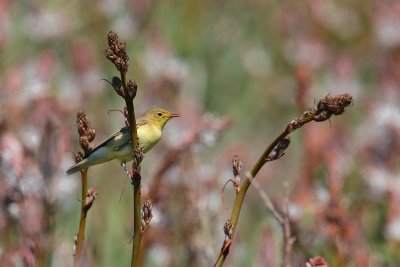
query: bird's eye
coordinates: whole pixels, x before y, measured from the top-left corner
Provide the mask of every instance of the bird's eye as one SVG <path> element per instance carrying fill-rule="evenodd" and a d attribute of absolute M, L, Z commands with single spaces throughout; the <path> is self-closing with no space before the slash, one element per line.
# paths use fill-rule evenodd
<path fill-rule="evenodd" d="M 159 112 L 156 114 L 160 117 L 163 115 L 161 114 L 163 113 Z"/>

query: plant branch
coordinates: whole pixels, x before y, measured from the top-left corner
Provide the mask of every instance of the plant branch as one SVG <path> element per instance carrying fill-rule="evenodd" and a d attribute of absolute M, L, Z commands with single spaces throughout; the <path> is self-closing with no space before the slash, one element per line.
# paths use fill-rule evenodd
<path fill-rule="evenodd" d="M 81 171 L 81 213 L 80 218 L 79 229 L 78 233 L 74 238 L 75 243 L 74 248 L 74 267 L 76 267 L 80 264 L 84 246 L 85 230 L 87 214 L 88 211 L 91 207 L 96 197 L 97 192 L 95 188 L 90 188 L 88 191 L 88 168 L 86 168 Z M 83 156 L 88 154 L 92 149 L 89 143 L 94 140 L 95 136 L 95 130 L 90 127 L 90 123 L 87 116 L 85 112 L 79 111 L 77 114 L 77 125 L 79 136 L 79 143 L 84 153 L 80 152 L 75 155 L 75 161 L 78 162 L 82 160 Z"/>
<path fill-rule="evenodd" d="M 321 122 L 327 120 L 329 120 L 332 115 L 340 115 L 345 111 L 345 107 L 349 106 L 353 101 L 353 97 L 349 94 L 347 93 L 334 97 L 327 96 L 319 101 L 316 109 L 310 109 L 306 111 L 301 115 L 293 119 L 287 126 L 282 133 L 278 135 L 272 143 L 268 146 L 251 170 L 251 177 L 255 177 L 266 162 L 271 161 L 269 156 L 278 145 L 290 134 L 297 129 L 312 121 Z M 224 240 L 221 251 L 217 260 L 214 266 L 222 266 L 229 252 L 229 248 L 235 232 L 241 209 L 246 193 L 251 183 L 250 179 L 244 179 L 240 188 L 240 190 L 236 195 L 234 206 L 231 214 L 230 221 L 232 225 L 229 245 L 227 248 Z"/>
<path fill-rule="evenodd" d="M 136 82 L 131 80 L 127 81 L 126 76 L 129 64 L 129 58 L 126 49 L 126 43 L 118 41 L 118 35 L 111 31 L 108 35 L 108 47 L 105 51 L 105 55 L 115 66 L 120 73 L 120 78 L 114 76 L 111 84 L 118 95 L 120 95 L 125 101 L 127 114 L 126 113 L 127 126 L 130 132 L 132 140 L 132 156 L 133 160 L 132 165 L 132 170 L 128 172 L 133 186 L 133 206 L 134 228 L 133 244 L 132 249 L 131 266 L 139 266 L 140 258 L 140 248 L 142 236 L 141 226 L 142 222 L 141 213 L 141 207 L 140 203 L 141 199 L 141 186 L 140 163 L 143 157 L 143 154 L 140 149 L 139 146 L 136 122 L 133 101 L 136 96 L 137 88 Z"/>
<path fill-rule="evenodd" d="M 82 175 L 81 180 L 82 184 L 81 205 L 81 213 L 80 217 L 79 230 L 75 240 L 76 240 L 76 245 L 74 255 L 74 267 L 80 266 L 79 265 L 83 249 L 85 231 L 87 212 L 84 207 L 85 207 L 85 201 L 87 189 L 87 169 L 84 169 L 81 173 Z"/>
<path fill-rule="evenodd" d="M 281 224 L 283 235 L 284 242 L 283 243 L 283 266 L 286 267 L 291 267 L 292 265 L 291 260 L 291 256 L 292 246 L 295 240 L 295 238 L 291 236 L 290 220 L 289 215 L 289 187 L 287 183 L 285 183 L 284 205 L 283 214 L 283 224 Z"/>
<path fill-rule="evenodd" d="M 284 184 L 285 189 L 284 200 L 284 205 L 283 212 L 279 212 L 267 194 L 261 187 L 258 182 L 251 177 L 250 173 L 246 173 L 246 178 L 249 179 L 253 187 L 257 192 L 264 202 L 266 206 L 270 211 L 275 219 L 277 220 L 280 225 L 282 229 L 283 243 L 283 252 L 282 256 L 283 258 L 282 262 L 284 267 L 292 267 L 291 260 L 291 253 L 292 245 L 295 239 L 291 235 L 290 221 L 288 209 L 289 203 L 289 188 L 287 183 Z"/>
<path fill-rule="evenodd" d="M 268 195 L 267 194 L 261 187 L 259 183 L 255 180 L 253 178 L 250 173 L 246 173 L 246 178 L 250 180 L 250 182 L 259 195 L 263 201 L 265 205 L 270 211 L 279 224 L 283 225 L 284 223 L 284 219 L 282 215 L 280 213 L 275 207 L 275 206 Z"/>
<path fill-rule="evenodd" d="M 140 248 L 142 236 L 141 225 L 142 218 L 141 217 L 141 184 L 140 163 L 138 160 L 134 160 L 132 164 L 132 173 L 130 176 L 133 187 L 133 206 L 134 228 L 133 244 L 132 249 L 131 266 L 138 266 L 140 259 Z M 132 140 L 132 153 L 134 158 L 137 158 L 135 152 L 139 148 L 135 113 L 134 110 L 133 99 L 136 95 L 137 88 L 136 83 L 133 82 L 133 86 L 130 88 L 135 88 L 134 94 L 133 98 L 129 97 L 124 97 L 127 109 L 130 129 Z M 121 71 L 120 73 L 123 87 L 124 88 L 125 96 L 129 96 L 129 90 L 128 86 L 126 82 L 126 77 L 125 73 Z"/>

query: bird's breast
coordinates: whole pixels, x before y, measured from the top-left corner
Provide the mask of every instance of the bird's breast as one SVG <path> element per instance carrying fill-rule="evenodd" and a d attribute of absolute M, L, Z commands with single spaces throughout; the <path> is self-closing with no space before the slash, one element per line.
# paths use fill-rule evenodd
<path fill-rule="evenodd" d="M 151 149 L 159 140 L 161 137 L 161 133 L 162 135 L 161 129 L 158 128 L 150 124 L 146 124 L 141 126 L 137 129 L 138 133 L 139 141 L 143 149 L 144 154 L 145 153 Z"/>

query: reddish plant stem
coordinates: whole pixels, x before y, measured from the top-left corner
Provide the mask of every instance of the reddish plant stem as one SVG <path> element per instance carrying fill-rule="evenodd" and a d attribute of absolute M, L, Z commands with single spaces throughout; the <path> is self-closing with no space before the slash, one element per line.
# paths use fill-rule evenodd
<path fill-rule="evenodd" d="M 86 221 L 87 213 L 88 209 L 85 208 L 86 202 L 86 196 L 88 189 L 87 179 L 87 175 L 88 169 L 84 169 L 81 173 L 81 180 L 82 184 L 81 189 L 82 187 L 81 196 L 81 212 L 80 219 L 79 230 L 77 235 L 75 252 L 74 257 L 74 267 L 75 267 L 79 266 L 84 246 L 84 240 Z"/>

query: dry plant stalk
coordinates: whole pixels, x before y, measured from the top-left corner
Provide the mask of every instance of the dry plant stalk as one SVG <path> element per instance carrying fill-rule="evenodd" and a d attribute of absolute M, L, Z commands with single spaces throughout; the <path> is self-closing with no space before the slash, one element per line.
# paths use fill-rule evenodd
<path fill-rule="evenodd" d="M 273 203 L 268 195 L 261 187 L 258 182 L 251 177 L 250 173 L 246 173 L 246 178 L 250 180 L 251 183 L 264 202 L 265 206 L 269 209 L 273 216 L 280 225 L 282 229 L 283 241 L 283 266 L 287 267 L 291 267 L 291 252 L 292 246 L 295 240 L 295 239 L 291 234 L 290 221 L 288 209 L 289 205 L 289 187 L 287 183 L 284 184 L 285 189 L 284 200 L 284 205 L 283 212 L 279 212 Z"/>
<path fill-rule="evenodd" d="M 74 238 L 74 266 L 76 267 L 80 264 L 82 256 L 84 245 L 84 240 L 86 221 L 88 211 L 91 207 L 96 197 L 97 193 L 96 188 L 90 188 L 88 191 L 87 178 L 87 173 L 88 168 L 81 171 L 81 181 L 82 185 L 81 192 L 81 213 L 80 218 L 79 229 L 78 233 Z M 83 152 L 78 152 L 75 156 L 75 161 L 77 162 L 81 161 L 83 157 L 89 153 L 92 149 L 90 143 L 94 140 L 95 136 L 95 130 L 90 127 L 90 123 L 85 112 L 79 111 L 77 114 L 77 122 L 76 122 L 79 135 L 79 142 L 81 149 L 82 147 Z"/>
<path fill-rule="evenodd" d="M 125 101 L 126 107 L 126 112 L 124 112 L 127 126 L 131 134 L 132 140 L 132 156 L 133 160 L 132 165 L 132 169 L 126 171 L 131 180 L 133 187 L 133 203 L 134 231 L 131 262 L 131 266 L 139 266 L 140 258 L 140 246 L 143 233 L 142 228 L 142 212 L 140 207 L 141 193 L 141 183 L 140 164 L 143 158 L 143 154 L 139 147 L 135 115 L 133 101 L 136 95 L 137 89 L 137 85 L 135 81 L 131 80 L 127 81 L 126 76 L 129 64 L 129 58 L 126 49 L 126 43 L 118 41 L 118 35 L 114 32 L 110 31 L 107 37 L 108 43 L 108 47 L 105 51 L 105 55 L 114 65 L 120 74 L 120 78 L 113 76 L 111 84 L 118 95 L 122 97 Z"/>
<path fill-rule="evenodd" d="M 225 238 L 218 258 L 214 266 L 222 266 L 229 253 L 229 249 L 231 245 L 236 228 L 244 198 L 251 183 L 251 179 L 255 178 L 258 173 L 265 163 L 274 160 L 279 159 L 283 154 L 289 143 L 287 136 L 297 129 L 312 121 L 320 122 L 329 120 L 332 115 L 340 115 L 346 110 L 344 109 L 354 101 L 350 94 L 346 93 L 333 97 L 327 96 L 319 101 L 316 109 L 312 108 L 308 109 L 301 115 L 295 118 L 290 122 L 282 133 L 269 145 L 253 167 L 247 176 L 251 178 L 249 179 L 244 179 L 240 186 L 240 190 L 237 190 L 234 206 L 229 220 L 229 232 L 226 228 L 227 222 L 224 227 Z M 290 231 L 289 225 L 287 221 L 284 231 L 284 256 L 283 263 L 285 267 L 291 266 L 291 259 L 287 259 L 290 254 L 291 244 L 293 241 L 292 237 L 285 237 Z M 283 221 L 288 220 L 288 214 L 282 218 Z M 276 219 L 281 223 L 281 220 L 273 213 Z M 283 213 L 287 214 L 287 210 Z"/>

